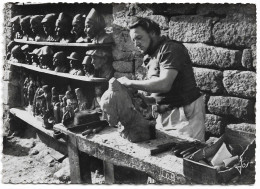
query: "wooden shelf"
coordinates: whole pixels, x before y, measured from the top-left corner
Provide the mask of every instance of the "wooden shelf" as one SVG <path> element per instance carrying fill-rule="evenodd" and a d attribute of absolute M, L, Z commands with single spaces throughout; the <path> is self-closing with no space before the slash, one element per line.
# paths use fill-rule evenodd
<path fill-rule="evenodd" d="M 10 111 L 14 116 L 19 118 L 20 119 L 24 121 L 35 128 L 52 137 L 54 136 L 54 132 L 55 131 L 46 129 L 43 127 L 43 123 L 41 121 L 37 120 L 37 118 L 32 115 L 27 111 L 23 108 L 11 108 Z"/>
<path fill-rule="evenodd" d="M 32 45 L 47 46 L 51 46 L 68 47 L 82 47 L 89 48 L 93 49 L 94 48 L 109 47 L 113 45 L 113 43 L 101 44 L 84 43 L 68 43 L 52 42 L 42 42 L 30 41 L 26 41 L 22 39 L 14 39 L 15 42 L 25 44 Z"/>
<path fill-rule="evenodd" d="M 72 75 L 68 73 L 63 73 L 52 71 L 53 70 L 42 69 L 38 67 L 31 65 L 19 63 L 15 63 L 11 61 L 8 61 L 8 63 L 17 67 L 20 67 L 28 69 L 34 71 L 43 73 L 60 77 L 72 79 L 77 80 L 89 82 L 107 82 L 107 79 L 103 78 L 90 78 L 86 76 L 82 76 Z"/>

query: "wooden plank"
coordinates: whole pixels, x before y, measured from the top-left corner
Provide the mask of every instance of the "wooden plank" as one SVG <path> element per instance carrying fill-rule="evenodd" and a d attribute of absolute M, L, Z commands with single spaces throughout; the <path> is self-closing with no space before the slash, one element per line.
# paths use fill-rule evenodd
<path fill-rule="evenodd" d="M 50 70 L 44 69 L 42 69 L 38 67 L 31 65 L 19 63 L 14 63 L 10 61 L 9 62 L 10 64 L 18 67 L 22 67 L 30 70 L 39 72 L 43 73 L 60 77 L 72 79 L 77 80 L 88 82 L 108 82 L 107 79 L 103 78 L 99 78 L 93 77 L 91 78 L 86 76 L 82 76 L 72 75 L 68 73 L 61 73 Z"/>
<path fill-rule="evenodd" d="M 68 43 L 52 42 L 42 42 L 30 41 L 26 41 L 22 39 L 14 39 L 15 42 L 25 44 L 32 45 L 47 46 L 51 46 L 68 47 L 83 47 L 91 49 L 96 48 L 109 47 L 113 45 L 113 43 L 101 44 L 85 43 Z"/>
<path fill-rule="evenodd" d="M 42 122 L 38 120 L 32 115 L 23 108 L 11 108 L 10 110 L 10 114 L 11 113 L 15 116 L 24 121 L 35 128 L 52 137 L 53 137 L 54 131 L 52 130 L 45 129 Z"/>

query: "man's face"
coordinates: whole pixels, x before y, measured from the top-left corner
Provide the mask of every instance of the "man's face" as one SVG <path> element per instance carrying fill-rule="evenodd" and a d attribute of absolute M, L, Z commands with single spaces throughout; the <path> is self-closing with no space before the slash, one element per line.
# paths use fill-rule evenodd
<path fill-rule="evenodd" d="M 78 22 L 74 23 L 72 23 L 72 31 L 71 32 L 76 35 L 78 36 L 82 34 L 84 31 L 84 27 L 82 26 L 85 26 Z"/>
<path fill-rule="evenodd" d="M 104 64 L 105 63 L 105 59 L 101 57 L 96 56 L 92 56 L 92 60 L 91 63 L 94 67 L 95 70 L 97 70 L 101 68 Z"/>
<path fill-rule="evenodd" d="M 150 46 L 152 41 L 151 34 L 147 33 L 142 27 L 138 26 L 138 27 L 131 29 L 130 30 L 130 36 L 132 40 L 134 43 L 134 44 L 139 50 L 142 54 L 146 54 Z"/>
<path fill-rule="evenodd" d="M 87 37 L 90 37 L 88 38 L 93 39 L 96 35 L 96 31 L 97 33 L 96 28 L 93 22 L 88 21 L 85 23 L 85 27 L 84 32 L 86 33 Z"/>

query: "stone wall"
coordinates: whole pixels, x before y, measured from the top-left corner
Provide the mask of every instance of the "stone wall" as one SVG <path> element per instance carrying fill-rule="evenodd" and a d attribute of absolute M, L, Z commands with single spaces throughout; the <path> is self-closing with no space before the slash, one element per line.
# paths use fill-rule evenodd
<path fill-rule="evenodd" d="M 220 136 L 228 125 L 237 128 L 242 128 L 245 130 L 255 124 L 256 77 L 256 6 L 253 4 L 153 4 L 113 4 L 113 33 L 116 44 L 113 51 L 115 61 L 113 65 L 116 70 L 115 77 L 125 76 L 131 78 L 144 79 L 146 71 L 142 66 L 142 57 L 132 43 L 128 33 L 127 26 L 133 16 L 138 16 L 151 18 L 160 25 L 162 31 L 162 35 L 166 35 L 171 39 L 183 42 L 189 52 L 194 67 L 194 72 L 197 84 L 204 96 L 204 100 L 206 105 L 206 129 L 208 136 Z"/>

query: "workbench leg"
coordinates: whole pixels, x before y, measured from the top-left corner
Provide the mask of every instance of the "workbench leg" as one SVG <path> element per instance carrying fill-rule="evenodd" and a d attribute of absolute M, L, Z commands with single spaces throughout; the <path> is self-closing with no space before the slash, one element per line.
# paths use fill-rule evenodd
<path fill-rule="evenodd" d="M 71 183 L 82 183 L 80 171 L 79 151 L 78 151 L 76 138 L 74 136 L 70 135 L 69 134 L 67 142 L 68 146 L 68 152 L 70 167 L 70 171 Z"/>
<path fill-rule="evenodd" d="M 104 161 L 103 162 L 104 171 L 105 179 L 105 183 L 108 184 L 114 184 L 115 182 L 114 167 L 114 165 L 108 162 Z"/>

